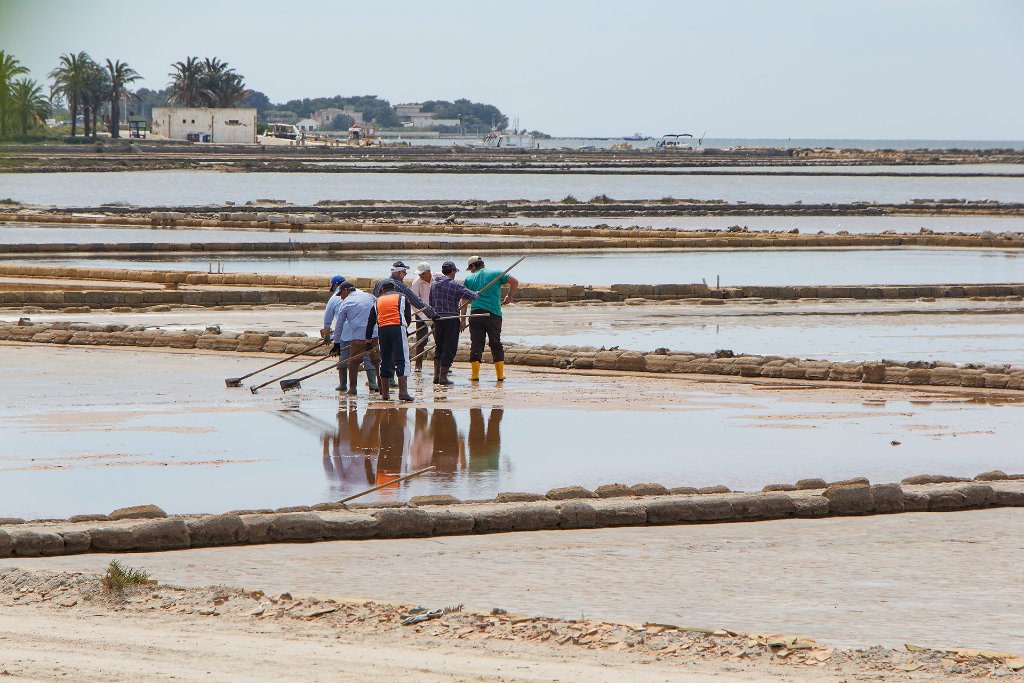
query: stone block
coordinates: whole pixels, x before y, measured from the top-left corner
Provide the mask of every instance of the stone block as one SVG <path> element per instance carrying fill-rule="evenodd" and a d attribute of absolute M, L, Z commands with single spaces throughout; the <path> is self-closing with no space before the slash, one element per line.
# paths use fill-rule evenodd
<path fill-rule="evenodd" d="M 689 522 L 723 521 L 735 518 L 735 513 L 731 504 L 728 500 L 720 499 L 707 499 L 699 496 L 680 500 L 653 499 L 646 503 L 648 515 L 648 524 L 675 524 Z"/>
<path fill-rule="evenodd" d="M 13 544 L 13 539 L 10 533 L 0 527 L 0 558 L 11 556 Z"/>
<path fill-rule="evenodd" d="M 339 516 L 329 516 L 324 519 L 325 529 L 325 538 L 333 540 L 355 540 L 376 537 L 380 530 L 380 524 L 376 518 L 368 514 L 356 513 L 352 512 Z"/>
<path fill-rule="evenodd" d="M 500 503 L 527 502 L 533 502 L 540 501 L 545 499 L 544 495 L 535 493 L 525 492 L 499 492 L 495 498 L 495 502 Z"/>
<path fill-rule="evenodd" d="M 148 519 L 163 518 L 167 517 L 167 513 L 157 505 L 150 504 L 115 509 L 107 517 L 113 521 L 129 519 Z"/>
<path fill-rule="evenodd" d="M 720 494 L 731 493 L 731 489 L 729 487 L 722 485 L 713 485 L 715 486 L 701 487 L 696 490 L 700 494 Z"/>
<path fill-rule="evenodd" d="M 489 533 L 496 532 L 537 530 L 557 528 L 560 520 L 559 512 L 552 506 L 541 504 L 525 504 L 516 506 L 498 507 L 472 512 L 475 522 L 474 529 L 475 533 Z"/>
<path fill-rule="evenodd" d="M 427 510 L 433 522 L 433 535 L 463 535 L 472 533 L 475 526 L 475 520 L 473 515 L 458 509 L 445 508 L 447 509 L 433 509 Z"/>
<path fill-rule="evenodd" d="M 159 520 L 148 521 L 131 528 L 132 542 L 134 550 L 160 551 L 186 548 L 190 547 L 190 538 L 188 528 L 185 522 L 180 519 L 157 519 Z"/>
<path fill-rule="evenodd" d="M 956 486 L 954 490 L 964 496 L 964 502 L 966 507 L 977 508 L 989 506 L 994 501 L 994 491 L 992 487 L 986 484 L 974 483 Z"/>
<path fill-rule="evenodd" d="M 805 490 L 824 489 L 828 487 L 828 483 L 824 479 L 818 478 L 807 478 L 798 480 L 795 485 L 796 489 L 801 490 Z"/>
<path fill-rule="evenodd" d="M 59 531 L 58 534 L 63 538 L 63 550 L 64 554 L 76 554 L 88 552 L 91 545 L 91 536 L 89 531 L 83 530 L 81 531 Z M 0 549 L 0 556 L 2 556 L 2 549 Z"/>
<path fill-rule="evenodd" d="M 628 497 L 633 495 L 630 487 L 620 484 L 608 484 L 606 485 L 602 485 L 595 489 L 595 494 L 600 498 Z"/>
<path fill-rule="evenodd" d="M 638 526 L 647 524 L 647 511 L 646 504 L 639 501 L 622 501 L 611 504 L 596 506 L 596 523 L 599 527 L 622 526 Z"/>
<path fill-rule="evenodd" d="M 669 490 L 661 484 L 655 483 L 640 483 L 629 487 L 632 496 L 654 496 L 669 495 Z"/>
<path fill-rule="evenodd" d="M 960 482 L 967 482 L 972 481 L 968 478 L 949 476 L 950 475 L 921 474 L 903 478 L 900 483 L 903 485 L 917 485 L 943 483 Z"/>
<path fill-rule="evenodd" d="M 927 509 L 930 511 L 952 511 L 965 509 L 967 507 L 965 495 L 957 490 L 949 490 L 931 491 L 926 493 L 928 500 Z"/>
<path fill-rule="evenodd" d="M 791 484 L 770 484 L 763 487 L 762 490 L 764 492 L 775 492 L 794 491 L 798 490 L 798 486 Z"/>
<path fill-rule="evenodd" d="M 1015 507 L 1024 507 L 1024 491 L 1014 490 L 995 489 L 993 493 L 992 502 L 993 505 Z M 2 538 L 0 538 L 0 556 L 2 556 Z"/>
<path fill-rule="evenodd" d="M 411 497 L 407 504 L 413 506 L 450 505 L 456 505 L 462 503 L 459 499 L 453 496 L 445 494 L 436 494 L 434 495 L 424 495 Z"/>
<path fill-rule="evenodd" d="M 890 484 L 871 485 L 871 492 L 874 510 L 877 513 L 892 513 L 903 512 L 905 508 L 903 489 L 897 484 Z"/>
<path fill-rule="evenodd" d="M 669 495 L 695 495 L 699 493 L 698 489 L 694 487 L 676 487 L 669 489 Z"/>
<path fill-rule="evenodd" d="M 862 382 L 867 383 L 884 383 L 886 380 L 886 366 L 881 363 L 862 363 L 861 368 Z"/>
<path fill-rule="evenodd" d="M 89 530 L 92 551 L 105 552 L 131 550 L 134 546 L 134 541 L 131 528 L 127 527 L 98 527 Z"/>
<path fill-rule="evenodd" d="M 874 505 L 870 486 L 854 484 L 850 485 L 828 486 L 823 495 L 829 499 L 829 513 L 835 515 L 850 515 L 867 514 L 873 511 Z"/>
<path fill-rule="evenodd" d="M 734 510 L 738 518 L 747 520 L 774 519 L 793 516 L 796 512 L 796 507 L 791 497 L 782 493 L 762 493 L 743 496 L 731 501 Z"/>
<path fill-rule="evenodd" d="M 279 514 L 269 515 L 269 523 L 267 527 L 267 536 L 270 541 L 303 542 L 318 541 L 324 539 L 326 531 L 324 521 L 317 514 L 310 512 L 291 512 Z M 253 542 L 251 536 L 249 542 Z"/>
<path fill-rule="evenodd" d="M 245 526 L 240 516 L 235 514 L 223 514 L 186 522 L 191 540 L 192 547 L 200 547 L 238 544 L 247 540 Z"/>
<path fill-rule="evenodd" d="M 428 536 L 432 534 L 434 522 L 432 516 L 424 510 L 419 508 L 396 508 L 377 511 L 371 514 L 379 523 L 379 536 L 387 538 L 416 537 Z"/>
<path fill-rule="evenodd" d="M 926 493 L 904 491 L 903 499 L 905 512 L 922 512 L 928 510 L 929 501 L 929 497 Z"/>
<path fill-rule="evenodd" d="M 596 526 L 597 516 L 595 509 L 591 504 L 581 500 L 571 500 L 558 506 L 559 521 L 558 528 L 593 528 Z"/>
<path fill-rule="evenodd" d="M 980 473 L 974 477 L 974 481 L 997 481 L 1010 479 L 1011 477 L 1001 470 L 994 470 L 982 473 Z"/>
<path fill-rule="evenodd" d="M 597 497 L 595 493 L 581 486 L 568 486 L 566 487 L 559 487 L 549 490 L 545 496 L 549 500 L 565 500 L 572 499 L 595 498 Z"/>
<path fill-rule="evenodd" d="M 43 542 L 43 538 L 41 534 L 31 531 L 23 531 L 19 530 L 9 534 L 11 539 L 11 545 L 10 554 L 16 557 L 37 557 L 42 554 Z"/>
<path fill-rule="evenodd" d="M 809 496 L 794 496 L 792 499 L 794 506 L 794 516 L 798 517 L 813 518 L 826 516 L 829 512 L 829 499 L 823 496 L 817 495 Z"/>

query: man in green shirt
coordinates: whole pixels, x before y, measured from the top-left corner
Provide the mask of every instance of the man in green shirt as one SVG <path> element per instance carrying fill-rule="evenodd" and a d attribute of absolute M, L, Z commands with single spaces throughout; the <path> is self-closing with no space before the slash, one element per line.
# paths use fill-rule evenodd
<path fill-rule="evenodd" d="M 501 340 L 502 316 L 501 305 L 511 303 L 519 285 L 519 281 L 514 277 L 495 269 L 487 269 L 482 258 L 474 255 L 468 260 L 467 269 L 470 273 L 465 279 L 465 286 L 472 291 L 481 292 L 479 297 L 473 301 L 471 310 L 474 315 L 468 319 L 471 342 L 471 381 L 478 381 L 485 340 L 489 346 L 495 367 L 497 381 L 504 381 L 504 350 Z M 509 290 L 503 301 L 501 295 L 501 286 L 508 284 Z M 500 277 L 499 281 L 482 292 L 492 281 Z"/>

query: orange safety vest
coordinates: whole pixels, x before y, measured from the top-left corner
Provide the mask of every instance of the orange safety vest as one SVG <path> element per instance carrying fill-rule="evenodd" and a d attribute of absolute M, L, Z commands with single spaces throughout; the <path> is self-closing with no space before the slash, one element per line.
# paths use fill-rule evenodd
<path fill-rule="evenodd" d="M 377 322 L 378 328 L 388 326 L 402 324 L 402 319 L 401 304 L 402 296 L 398 293 L 389 293 L 378 298 L 376 303 L 377 311 Z"/>

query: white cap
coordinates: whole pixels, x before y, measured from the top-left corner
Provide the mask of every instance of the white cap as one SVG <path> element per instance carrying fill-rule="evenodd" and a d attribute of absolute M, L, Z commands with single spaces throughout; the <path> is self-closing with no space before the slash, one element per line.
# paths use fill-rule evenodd
<path fill-rule="evenodd" d="M 426 262 L 421 262 L 416 266 L 415 271 L 416 275 L 420 275 L 426 272 L 430 272 L 431 268 L 430 264 Z"/>

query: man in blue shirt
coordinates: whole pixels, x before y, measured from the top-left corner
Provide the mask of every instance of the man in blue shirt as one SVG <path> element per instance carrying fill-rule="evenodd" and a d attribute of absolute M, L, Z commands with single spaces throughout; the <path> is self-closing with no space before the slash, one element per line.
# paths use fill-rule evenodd
<path fill-rule="evenodd" d="M 435 277 L 430 290 L 430 300 L 439 316 L 446 319 L 439 319 L 434 322 L 435 354 L 434 359 L 434 384 L 449 386 L 453 384 L 448 375 L 457 351 L 461 329 L 461 319 L 455 316 L 461 315 L 461 302 L 477 299 L 478 295 L 453 279 L 458 270 L 453 261 L 446 261 L 442 264 L 441 273 Z"/>
<path fill-rule="evenodd" d="M 371 312 L 374 308 L 376 301 L 374 297 L 357 289 L 351 282 L 345 282 L 340 285 L 338 295 L 342 302 L 338 309 L 334 324 L 332 340 L 345 350 L 344 357 L 338 359 L 339 376 L 347 366 L 347 394 L 357 395 L 359 365 L 361 360 L 371 391 L 379 391 L 375 357 L 371 346 L 364 341 L 364 334 Z"/>
<path fill-rule="evenodd" d="M 330 342 L 332 337 L 332 326 L 337 315 L 337 310 L 343 300 L 337 296 L 340 285 L 347 281 L 340 275 L 334 275 L 330 281 L 330 294 L 324 310 L 323 321 L 321 336 L 324 341 Z M 345 391 L 347 387 L 347 375 L 341 372 L 341 363 L 339 362 L 339 372 L 340 380 L 339 391 Z M 332 355 L 344 354 L 345 350 L 338 344 L 334 344 L 328 352 Z M 346 356 L 340 355 L 338 361 L 344 360 Z"/>

